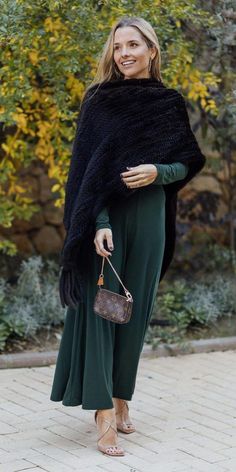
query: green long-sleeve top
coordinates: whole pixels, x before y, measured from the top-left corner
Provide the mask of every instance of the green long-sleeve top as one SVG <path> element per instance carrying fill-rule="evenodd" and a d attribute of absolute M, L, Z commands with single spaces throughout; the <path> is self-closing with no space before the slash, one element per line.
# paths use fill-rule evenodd
<path fill-rule="evenodd" d="M 162 185 L 171 183 L 185 178 L 188 172 L 188 167 L 181 163 L 175 163 L 171 164 L 153 164 L 156 166 L 158 173 L 156 179 L 149 185 Z M 107 228 L 112 229 L 109 220 L 109 205 L 104 207 L 98 215 L 96 219 L 96 231 L 100 229 Z"/>

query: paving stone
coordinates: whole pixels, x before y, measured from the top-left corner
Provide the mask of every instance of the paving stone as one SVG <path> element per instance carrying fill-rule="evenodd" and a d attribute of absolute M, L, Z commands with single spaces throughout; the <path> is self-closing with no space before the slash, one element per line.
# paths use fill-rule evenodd
<path fill-rule="evenodd" d="M 231 472 L 235 472 L 236 468 L 236 459 L 230 459 L 232 460 L 228 460 L 224 462 L 221 462 L 222 471 Z M 225 468 L 225 469 L 222 468 L 226 467 Z"/>
<path fill-rule="evenodd" d="M 236 461 L 236 446 L 234 447 L 233 447 L 221 449 L 221 453 L 230 458 L 231 459 L 235 459 Z"/>
<path fill-rule="evenodd" d="M 85 410 L 80 407 L 65 407 L 59 402 L 51 402 L 49 398 L 55 366 L 9 369 L 0 370 L 0 472 L 40 471 L 49 472 L 106 472 L 235 472 L 236 468 L 236 388 L 235 365 L 236 351 L 225 351 L 152 359 L 144 358 L 140 361 L 134 397 L 130 405 L 130 414 L 136 425 L 136 432 L 129 435 L 119 434 L 119 442 L 127 452 L 124 457 L 114 458 L 103 455 L 96 448 L 97 433 L 94 417 L 94 411 Z"/>
<path fill-rule="evenodd" d="M 19 461 L 12 462 L 2 465 L 0 463 L 0 472 L 19 472 L 24 470 L 28 470 L 27 471 L 32 468 L 32 465 L 30 464 L 26 461 L 22 460 L 17 460 Z"/>
<path fill-rule="evenodd" d="M 61 463 L 57 460 L 55 460 L 46 455 L 40 454 L 40 455 L 32 457 L 29 462 L 31 468 L 35 465 L 41 467 L 47 471 L 48 472 L 72 472 L 72 470 L 76 470 L 75 467 L 69 467 L 65 464 Z"/>
<path fill-rule="evenodd" d="M 191 467 L 199 472 L 228 472 L 228 470 L 224 464 L 224 461 L 222 461 L 217 464 L 211 464 L 200 459 L 189 456 L 186 455 L 186 457 L 181 459 L 183 460 L 181 462 L 184 468 L 187 464 L 187 466 L 191 471 Z"/>
<path fill-rule="evenodd" d="M 128 465 L 120 463 L 120 461 L 118 464 L 115 457 L 113 461 L 112 462 L 109 458 L 109 462 L 102 465 L 102 469 L 105 471 L 110 472 L 136 472 L 137 470 L 138 469 L 133 469 Z"/>

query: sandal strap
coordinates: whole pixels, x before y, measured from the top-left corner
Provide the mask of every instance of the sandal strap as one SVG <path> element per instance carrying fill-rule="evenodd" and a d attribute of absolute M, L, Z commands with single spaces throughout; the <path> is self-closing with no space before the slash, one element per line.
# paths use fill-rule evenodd
<path fill-rule="evenodd" d="M 107 428 L 106 429 L 102 435 L 98 438 L 97 442 L 99 442 L 105 435 L 109 430 L 111 428 L 116 434 L 117 435 L 118 435 L 117 428 L 113 426 L 114 420 L 110 421 L 105 418 L 102 418 L 102 421 L 108 424 Z M 113 447 L 117 447 L 115 446 L 110 446 Z"/>

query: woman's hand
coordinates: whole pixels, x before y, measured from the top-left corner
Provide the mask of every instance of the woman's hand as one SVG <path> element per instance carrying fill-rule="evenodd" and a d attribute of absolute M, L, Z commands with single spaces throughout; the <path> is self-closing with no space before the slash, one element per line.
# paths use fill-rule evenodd
<path fill-rule="evenodd" d="M 158 172 L 156 166 L 152 164 L 142 164 L 135 167 L 129 167 L 130 170 L 126 171 L 121 174 L 121 177 L 124 183 L 127 187 L 132 189 L 133 188 L 144 186 L 151 184 L 156 178 L 158 174 Z"/>
<path fill-rule="evenodd" d="M 113 250 L 114 248 L 112 234 L 112 230 L 108 228 L 104 228 L 96 231 L 94 242 L 97 254 L 101 256 L 109 256 L 113 255 L 105 249 L 104 246 L 104 240 L 108 241 L 107 242 L 107 245 L 110 250 Z"/>

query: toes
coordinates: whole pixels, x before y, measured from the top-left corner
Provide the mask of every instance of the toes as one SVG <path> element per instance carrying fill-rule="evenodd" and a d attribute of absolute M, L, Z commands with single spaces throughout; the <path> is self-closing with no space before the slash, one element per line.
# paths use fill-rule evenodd
<path fill-rule="evenodd" d="M 118 454 L 122 453 L 122 449 L 121 449 L 117 446 L 113 446 L 115 447 L 110 447 L 106 449 L 106 452 L 109 453 Z"/>
<path fill-rule="evenodd" d="M 127 427 L 129 428 L 127 429 L 134 431 L 135 431 L 135 427 L 132 425 L 131 425 Z"/>

